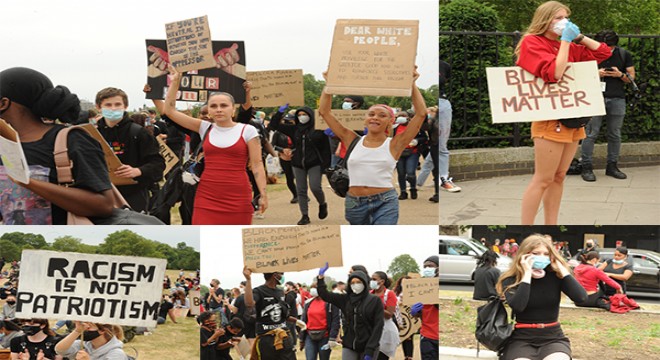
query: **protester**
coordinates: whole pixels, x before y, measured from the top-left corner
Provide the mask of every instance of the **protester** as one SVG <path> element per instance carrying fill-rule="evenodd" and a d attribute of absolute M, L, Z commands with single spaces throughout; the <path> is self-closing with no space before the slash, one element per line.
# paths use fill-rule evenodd
<path fill-rule="evenodd" d="M 86 359 L 95 360 L 124 360 L 128 359 L 123 350 L 123 331 L 121 326 L 86 322 L 80 322 L 76 321 L 74 330 L 57 343 L 55 350 L 58 354 L 66 358 Z M 82 341 L 80 339 L 82 334 Z"/>
<path fill-rule="evenodd" d="M 617 247 L 614 253 L 613 259 L 609 259 L 602 263 L 599 267 L 608 277 L 612 278 L 615 282 L 621 286 L 623 293 L 626 293 L 626 282 L 633 274 L 633 268 L 632 264 L 628 262 L 628 249 L 625 247 Z M 603 291 L 606 296 L 610 296 L 616 294 L 616 287 L 611 287 L 606 282 Z"/>
<path fill-rule="evenodd" d="M 230 354 L 230 350 L 240 342 L 240 337 L 236 337 L 242 330 L 244 326 L 243 322 L 237 318 L 233 318 L 228 324 L 224 326 L 224 334 L 219 337 L 216 341 L 217 345 L 216 354 L 216 360 L 233 360 Z"/>
<path fill-rule="evenodd" d="M 173 79 L 166 98 L 163 111 L 169 118 L 183 127 L 201 134 L 210 131 L 209 135 L 204 137 L 205 168 L 196 191 L 192 221 L 194 225 L 229 224 L 251 224 L 253 215 L 251 189 L 245 166 L 248 160 L 257 183 L 260 196 L 258 201 L 261 212 L 265 211 L 268 205 L 266 190 L 266 177 L 262 161 L 261 149 L 256 128 L 249 125 L 235 123 L 232 119 L 234 103 L 233 97 L 227 93 L 216 93 L 210 96 L 208 106 L 213 123 L 194 118 L 178 112 L 175 107 L 175 101 L 182 75 L 170 66 Z"/>
<path fill-rule="evenodd" d="M 163 295 L 161 303 L 159 309 L 157 321 L 157 324 L 164 324 L 168 315 L 173 323 L 177 324 L 176 317 L 173 310 L 174 306 L 169 296 Z"/>
<path fill-rule="evenodd" d="M 422 187 L 427 179 L 428 175 L 432 173 L 433 177 L 434 191 L 434 195 L 428 200 L 436 203 L 439 201 L 439 150 L 439 125 L 439 114 L 437 105 L 428 109 L 427 114 L 427 134 L 429 141 L 429 151 L 425 158 L 420 172 L 417 179 L 417 186 Z"/>
<path fill-rule="evenodd" d="M 32 69 L 17 67 L 0 71 L 0 117 L 15 129 L 19 136 L 24 153 L 32 175 L 43 174 L 43 180 L 32 178 L 28 184 L 16 183 L 20 186 L 32 192 L 29 203 L 38 204 L 42 208 L 50 209 L 42 219 L 32 219 L 32 225 L 44 224 L 65 225 L 68 211 L 80 216 L 97 217 L 111 216 L 113 196 L 106 163 L 100 144 L 82 131 L 72 132 L 67 139 L 68 154 L 73 166 L 72 170 L 75 183 L 68 186 L 58 186 L 57 173 L 53 157 L 54 144 L 56 135 L 65 126 L 45 123 L 40 118 L 45 117 L 57 119 L 63 123 L 70 123 L 76 119 L 80 110 L 79 99 L 64 86 L 54 87 L 51 81 L 43 74 Z M 3 212 L 2 216 L 8 225 L 9 214 Z"/>
<path fill-rule="evenodd" d="M 592 251 L 597 251 L 598 247 L 594 240 L 592 239 L 587 239 L 586 243 L 585 241 L 585 246 L 584 248 L 579 250 L 578 255 L 578 257 Z"/>
<path fill-rule="evenodd" d="M 416 171 L 419 161 L 419 156 L 418 146 L 427 141 L 427 137 L 425 131 L 420 130 L 413 140 L 405 147 L 398 160 L 396 165 L 398 181 L 400 190 L 399 200 L 403 200 L 408 199 L 408 194 L 406 190 L 406 182 L 410 183 L 410 199 L 417 199 Z M 394 137 L 405 132 L 410 122 L 410 115 L 405 111 L 399 111 L 396 116 L 394 127 Z"/>
<path fill-rule="evenodd" d="M 477 267 L 474 274 L 474 283 L 473 300 L 488 300 L 492 297 L 497 297 L 499 296 L 495 287 L 500 276 L 500 270 L 496 267 L 498 258 L 497 253 L 491 250 L 488 250 L 479 257 L 477 261 Z"/>
<path fill-rule="evenodd" d="M 329 360 L 332 348 L 339 345 L 337 341 L 340 329 L 340 309 L 335 305 L 326 302 L 318 296 L 317 284 L 313 283 L 310 289 L 311 298 L 304 304 L 302 315 L 302 321 L 306 324 L 307 330 L 300 332 L 300 349 L 305 351 L 306 360 L 316 360 L 318 355 L 318 360 Z"/>
<path fill-rule="evenodd" d="M 504 243 L 501 248 L 501 254 L 505 256 L 510 256 L 511 246 L 510 240 L 508 238 L 504 240 Z"/>
<path fill-rule="evenodd" d="M 619 170 L 617 165 L 621 144 L 621 129 L 626 112 L 625 89 L 625 84 L 633 81 L 635 77 L 635 70 L 631 54 L 618 46 L 619 36 L 612 30 L 603 30 L 596 34 L 595 40 L 605 43 L 611 51 L 611 56 L 599 64 L 599 73 L 601 84 L 604 84 L 603 94 L 606 112 L 605 116 L 594 116 L 586 127 L 586 138 L 582 141 L 581 152 L 582 175 L 583 180 L 591 182 L 596 181 L 596 177 L 593 171 L 592 159 L 594 146 L 599 134 L 600 128 L 604 120 L 607 126 L 607 158 L 606 175 L 619 179 L 627 179 L 626 174 Z"/>
<path fill-rule="evenodd" d="M 402 341 L 401 340 L 401 344 L 404 356 L 404 360 L 413 360 L 414 347 L 413 336 L 415 334 L 410 334 L 410 336 Z M 411 276 L 405 275 L 398 279 L 394 287 L 394 293 L 396 294 L 398 303 L 402 303 L 403 299 L 403 290 L 402 281 L 405 279 L 411 279 Z M 395 313 L 397 324 L 403 324 L 403 320 L 401 316 L 401 309 L 397 307 L 396 315 Z"/>
<path fill-rule="evenodd" d="M 553 360 L 571 359 L 570 342 L 564 334 L 558 321 L 559 307 L 562 292 L 575 302 L 584 302 L 587 298 L 587 293 L 571 274 L 565 260 L 554 248 L 549 240 L 538 234 L 529 236 L 524 240 L 509 269 L 500 278 L 496 286 L 499 295 L 505 297 L 515 316 L 516 322 L 513 332 L 503 350 L 501 359 L 505 360 L 522 358 L 535 359 L 546 359 L 549 355 Z"/>
<path fill-rule="evenodd" d="M 360 137 L 347 163 L 350 184 L 345 203 L 345 218 L 353 225 L 360 225 L 397 224 L 399 213 L 398 197 L 392 183 L 393 171 L 397 161 L 404 150 L 418 134 L 426 116 L 426 108 L 424 100 L 415 82 L 419 76 L 415 67 L 413 70 L 412 103 L 416 113 L 405 131 L 393 138 L 388 137 L 394 117 L 394 112 L 389 106 L 381 104 L 371 106 L 365 120 L 365 124 L 368 131 L 366 135 Z M 331 108 L 332 95 L 324 89 L 319 102 L 319 113 L 337 136 L 341 139 L 342 143 L 349 146 L 358 136 L 354 131 L 344 126 L 332 115 Z M 323 75 L 327 80 L 327 71 Z"/>
<path fill-rule="evenodd" d="M 601 62 L 611 55 L 608 46 L 582 35 L 578 26 L 569 21 L 570 9 L 562 3 L 555 1 L 549 1 L 542 4 L 537 8 L 531 23 L 522 39 L 518 44 L 515 53 L 518 58 L 517 65 L 540 78 L 546 83 L 554 83 L 561 81 L 569 62 L 576 62 L 594 60 Z M 557 225 L 565 175 L 576 152 L 579 140 L 585 138 L 584 128 L 567 128 L 558 120 L 534 121 L 531 126 L 531 135 L 534 142 L 535 157 L 534 174 L 523 196 L 522 205 L 522 225 L 532 225 L 542 199 L 545 225 Z M 557 40 L 561 35 L 561 41 Z"/>
<path fill-rule="evenodd" d="M 415 303 L 411 308 L 411 315 L 421 318 L 422 326 L 420 333 L 421 337 L 420 342 L 420 351 L 422 360 L 435 360 L 439 358 L 439 351 L 438 347 L 439 343 L 439 304 L 429 304 Z M 439 278 L 439 255 L 432 255 L 427 258 L 423 264 L 422 276 L 426 278 Z"/>
<path fill-rule="evenodd" d="M 41 360 L 45 358 L 53 360 L 63 360 L 62 356 L 58 355 L 55 350 L 55 346 L 57 343 L 57 339 L 52 331 L 48 326 L 48 319 L 31 318 L 22 321 L 22 330 L 24 335 L 15 337 L 10 341 L 11 356 L 11 360 Z"/>
<path fill-rule="evenodd" d="M 217 360 L 217 340 L 225 333 L 224 329 L 218 327 L 216 320 L 216 313 L 209 311 L 205 311 L 200 314 L 197 320 L 200 325 L 200 360 Z"/>
<path fill-rule="evenodd" d="M 297 293 L 296 288 L 294 283 L 288 280 L 284 287 L 284 300 L 288 307 L 289 311 L 289 316 L 295 318 L 299 318 L 298 303 L 299 294 Z M 287 327 L 292 337 L 294 349 L 296 346 L 297 332 L 295 323 L 288 322 Z"/>
<path fill-rule="evenodd" d="M 371 277 L 369 285 L 371 290 L 371 294 L 378 296 L 383 303 L 384 313 L 384 321 L 383 330 L 379 344 L 379 352 L 378 360 L 386 360 L 395 355 L 396 349 L 399 344 L 398 330 L 395 321 L 395 314 L 398 308 L 397 299 L 396 295 L 393 291 L 388 289 L 392 284 L 386 273 L 377 270 Z"/>
<path fill-rule="evenodd" d="M 295 181 L 292 164 L 292 160 L 293 140 L 283 132 L 279 131 L 274 131 L 272 138 L 272 145 L 274 150 L 278 152 L 279 162 L 282 169 L 285 175 L 287 186 L 292 195 L 290 203 L 294 204 L 298 203 L 297 191 Z M 283 117 L 284 126 L 295 126 L 295 117 L 291 115 L 287 114 Z M 285 154 L 284 149 L 290 149 Z"/>
<path fill-rule="evenodd" d="M 232 314 L 231 318 L 237 318 L 243 320 L 244 326 L 242 332 L 248 340 L 251 346 L 254 342 L 256 337 L 256 316 L 252 310 L 246 308 L 245 301 L 245 297 L 243 292 L 245 284 L 241 283 L 241 288 L 239 291 L 240 294 L 234 300 L 230 307 Z"/>
<path fill-rule="evenodd" d="M 445 87 L 451 74 L 451 67 L 447 62 L 440 60 L 439 82 L 440 92 L 440 96 L 438 100 L 439 140 L 438 174 L 439 174 L 441 183 L 440 187 L 449 192 L 458 192 L 462 189 L 453 183 L 453 179 L 449 175 L 449 152 L 447 144 L 451 134 L 452 112 L 452 107 L 445 90 Z"/>
<path fill-rule="evenodd" d="M 582 263 L 576 267 L 574 271 L 576 279 L 586 291 L 587 297 L 586 301 L 582 302 L 575 302 L 575 306 L 586 307 L 596 307 L 610 310 L 610 306 L 602 290 L 598 288 L 598 282 L 602 281 L 609 286 L 615 289 L 617 293 L 623 293 L 623 289 L 620 285 L 610 278 L 601 270 L 596 267 L 600 257 L 598 251 L 591 251 L 583 255 L 580 255 L 579 259 Z"/>
<path fill-rule="evenodd" d="M 0 313 L 0 321 L 5 320 L 12 320 L 12 321 L 16 319 L 15 313 L 16 311 L 16 297 L 14 294 L 10 294 L 6 297 L 6 301 L 5 303 L 2 307 L 2 311 Z"/>
<path fill-rule="evenodd" d="M 519 246 L 516 241 L 515 238 L 511 238 L 510 241 L 511 247 L 509 255 L 511 257 L 515 257 L 519 249 Z"/>
<path fill-rule="evenodd" d="M 177 290 L 175 294 L 174 295 L 174 308 L 177 309 L 190 309 L 190 302 L 186 295 L 186 292 L 183 290 Z"/>
<path fill-rule="evenodd" d="M 3 337 L 0 337 L 0 349 L 5 349 L 10 347 L 10 343 L 13 338 L 24 335 L 22 331 L 21 332 L 21 327 L 12 321 L 8 320 L 0 320 L 0 333 Z"/>
<path fill-rule="evenodd" d="M 211 279 L 210 285 L 209 294 L 207 298 L 208 310 L 217 313 L 221 314 L 221 324 L 223 325 L 228 323 L 226 316 L 223 311 L 223 303 L 224 290 L 220 286 L 220 281 L 217 279 Z"/>

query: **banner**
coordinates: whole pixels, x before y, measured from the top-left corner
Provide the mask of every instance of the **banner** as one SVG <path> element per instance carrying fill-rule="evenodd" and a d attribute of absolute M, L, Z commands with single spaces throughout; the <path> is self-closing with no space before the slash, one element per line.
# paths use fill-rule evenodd
<path fill-rule="evenodd" d="M 247 80 L 251 82 L 251 100 L 254 107 L 278 107 L 287 103 L 291 106 L 304 106 L 304 98 L 303 73 L 301 69 L 296 70 L 277 70 L 263 71 L 247 72 Z"/>
<path fill-rule="evenodd" d="M 200 314 L 201 296 L 200 291 L 198 290 L 189 290 L 188 295 L 190 303 L 190 310 L 191 314 L 196 316 Z"/>
<path fill-rule="evenodd" d="M 29 184 L 29 171 L 28 164 L 23 151 L 18 134 L 6 121 L 0 118 L 0 158 L 7 174 L 17 181 L 18 181 L 24 184 Z"/>
<path fill-rule="evenodd" d="M 128 185 L 137 184 L 137 181 L 131 178 L 117 177 L 114 172 L 121 166 L 123 165 L 112 149 L 94 125 L 87 123 L 87 124 L 78 125 L 85 130 L 94 138 L 99 142 L 103 150 L 110 179 L 112 183 L 117 186 L 122 185 Z"/>
<path fill-rule="evenodd" d="M 215 66 L 216 62 L 211 44 L 210 28 L 208 22 L 208 18 L 205 14 L 205 16 L 178 21 L 166 24 L 168 58 L 170 63 L 180 72 L 209 68 Z"/>
<path fill-rule="evenodd" d="M 159 153 L 165 161 L 165 169 L 163 173 L 164 178 L 174 166 L 178 164 L 179 159 L 176 155 L 166 144 L 164 140 L 159 137 L 156 137 L 159 147 Z"/>
<path fill-rule="evenodd" d="M 45 318 L 63 320 L 73 320 L 131 326 L 139 326 L 152 327 L 156 326 L 162 291 L 162 286 L 167 260 L 161 259 L 125 256 L 103 255 L 35 250 L 23 250 L 22 254 L 16 308 L 16 318 Z"/>
<path fill-rule="evenodd" d="M 401 321 L 399 324 L 399 332 L 400 342 L 407 339 L 418 332 L 420 329 L 422 324 L 421 322 L 421 318 L 417 317 L 413 317 L 411 314 L 411 309 L 409 305 L 399 304 L 399 306 L 401 317 Z"/>
<path fill-rule="evenodd" d="M 402 280 L 402 303 L 412 306 L 414 304 L 420 302 L 423 304 L 435 304 L 439 303 L 439 287 L 438 278 L 432 277 L 434 278 L 427 278 L 405 279 Z"/>
<path fill-rule="evenodd" d="M 592 61 L 569 63 L 562 79 L 556 83 L 548 83 L 519 67 L 492 67 L 486 68 L 490 105 L 493 123 L 527 122 L 604 115 L 605 109 L 596 62 Z"/>
<path fill-rule="evenodd" d="M 585 233 L 583 236 L 583 248 L 586 248 L 586 243 L 589 239 L 593 240 L 594 244 L 596 244 L 598 248 L 605 248 L 604 243 L 605 235 L 603 234 L 591 234 Z"/>
<path fill-rule="evenodd" d="M 365 127 L 365 123 L 366 117 L 368 110 L 332 110 L 332 115 L 341 123 L 349 129 L 363 131 Z M 315 110 L 315 128 L 320 130 L 324 130 L 329 127 L 323 117 L 319 115 L 318 110 Z"/>
<path fill-rule="evenodd" d="M 183 73 L 177 97 L 177 101 L 206 102 L 211 94 L 215 92 L 228 92 L 233 96 L 237 104 L 245 103 L 245 91 L 242 85 L 246 78 L 245 65 L 246 63 L 244 41 L 212 41 L 213 52 L 218 56 L 227 52 L 235 51 L 239 58 L 236 64 L 223 70 L 215 66 L 210 68 Z M 147 99 L 164 99 L 171 80 L 168 75 L 167 67 L 168 61 L 166 40 L 146 40 L 148 74 L 147 83 L 151 87 L 151 91 L 145 95 Z"/>
<path fill-rule="evenodd" d="M 339 19 L 335 27 L 328 71 L 326 90 L 332 94 L 399 96 L 411 96 L 415 60 L 417 49 L 419 20 L 363 20 L 355 19 L 349 20 Z"/>
<path fill-rule="evenodd" d="M 243 256 L 245 265 L 256 273 L 299 271 L 323 267 L 327 261 L 331 267 L 342 266 L 342 257 L 340 227 L 336 226 L 299 226 L 295 227 L 257 228 L 243 229 Z"/>

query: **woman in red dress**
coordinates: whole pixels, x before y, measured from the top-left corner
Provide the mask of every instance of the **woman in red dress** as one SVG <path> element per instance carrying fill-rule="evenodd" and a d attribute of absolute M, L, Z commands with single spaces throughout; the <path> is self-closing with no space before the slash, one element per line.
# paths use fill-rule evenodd
<path fill-rule="evenodd" d="M 163 113 L 182 127 L 198 132 L 203 139 L 203 148 L 205 159 L 204 171 L 200 179 L 195 197 L 192 219 L 192 225 L 242 225 L 251 224 L 253 214 L 251 186 L 245 169 L 248 160 L 260 193 L 259 202 L 260 213 L 267 209 L 266 178 L 261 155 L 261 147 L 258 132 L 253 126 L 234 122 L 232 118 L 235 103 L 232 96 L 227 93 L 215 93 L 209 97 L 208 108 L 212 123 L 188 116 L 176 110 L 175 101 L 181 78 L 181 74 L 170 65 L 170 72 L 173 78 L 165 100 Z"/>

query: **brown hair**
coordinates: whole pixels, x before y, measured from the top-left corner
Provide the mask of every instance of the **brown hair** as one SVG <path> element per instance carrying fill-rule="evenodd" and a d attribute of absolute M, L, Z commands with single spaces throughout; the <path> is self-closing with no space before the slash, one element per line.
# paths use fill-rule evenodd
<path fill-rule="evenodd" d="M 579 260 L 580 260 L 582 264 L 588 264 L 588 261 L 592 261 L 591 260 L 600 258 L 600 256 L 598 252 L 596 251 L 590 251 L 586 253 L 581 255 L 580 256 Z"/>
<path fill-rule="evenodd" d="M 121 96 L 125 106 L 128 107 L 129 104 L 127 94 L 123 90 L 116 88 L 112 87 L 108 87 L 101 90 L 97 93 L 95 101 L 96 105 L 100 106 L 103 100 L 116 96 Z"/>
<path fill-rule="evenodd" d="M 104 332 L 103 337 L 108 341 L 110 341 L 114 335 L 118 340 L 123 341 L 124 339 L 123 327 L 116 325 L 107 324 L 93 323 L 99 330 Z"/>
<path fill-rule="evenodd" d="M 540 35 L 545 33 L 548 29 L 557 12 L 562 9 L 566 10 L 568 16 L 570 16 L 570 9 L 565 5 L 557 1 L 547 1 L 537 7 L 531 22 L 529 26 L 518 43 L 515 50 L 516 57 L 520 55 L 520 47 L 526 36 L 531 35 Z"/>
<path fill-rule="evenodd" d="M 25 320 L 19 322 L 23 323 L 30 322 L 30 323 L 37 324 L 40 326 L 45 325 L 45 326 L 46 327 L 41 330 L 46 334 L 50 336 L 55 336 L 55 334 L 51 328 L 49 327 L 49 323 L 48 319 L 38 318 L 33 318 Z"/>

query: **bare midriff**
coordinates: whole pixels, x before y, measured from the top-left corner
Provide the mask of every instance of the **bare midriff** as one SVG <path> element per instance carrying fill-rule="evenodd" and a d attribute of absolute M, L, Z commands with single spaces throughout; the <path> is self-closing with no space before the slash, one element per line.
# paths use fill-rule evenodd
<path fill-rule="evenodd" d="M 351 186 L 349 189 L 348 193 L 349 195 L 358 197 L 363 196 L 368 196 L 383 193 L 392 189 L 392 188 L 375 187 L 361 186 Z"/>

